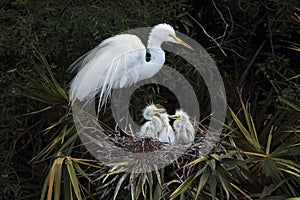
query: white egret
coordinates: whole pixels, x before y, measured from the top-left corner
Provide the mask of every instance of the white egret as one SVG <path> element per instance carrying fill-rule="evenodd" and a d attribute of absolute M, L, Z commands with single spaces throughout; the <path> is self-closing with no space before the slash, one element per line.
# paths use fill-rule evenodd
<path fill-rule="evenodd" d="M 195 130 L 189 119 L 189 117 L 187 113 L 182 110 L 177 110 L 175 114 L 176 115 L 168 116 L 172 119 L 175 119 L 173 126 L 175 132 L 176 142 L 178 144 L 184 144 L 182 145 L 190 144 L 194 141 L 195 135 Z"/>
<path fill-rule="evenodd" d="M 162 129 L 159 131 L 158 136 L 158 140 L 161 142 L 167 142 L 173 144 L 175 144 L 175 136 L 174 131 L 170 124 L 169 125 L 170 120 L 169 119 L 169 115 L 165 112 L 161 113 L 158 114 L 158 115 L 161 120 L 162 124 Z"/>
<path fill-rule="evenodd" d="M 162 129 L 163 125 L 162 121 L 161 120 L 157 115 L 158 113 L 165 112 L 165 109 L 161 109 L 157 108 L 154 104 L 150 104 L 144 109 L 143 113 L 143 117 L 147 120 L 149 120 L 144 124 L 143 124 L 140 130 L 137 134 L 138 137 L 142 138 L 146 137 L 150 137 L 154 139 L 158 139 L 158 134 L 161 129 Z"/>
<path fill-rule="evenodd" d="M 73 102 L 77 99 L 81 101 L 86 99 L 93 98 L 98 93 L 100 93 L 100 101 L 98 106 L 98 110 L 105 105 L 112 89 L 127 87 L 141 80 L 149 78 L 156 74 L 162 67 L 165 61 L 165 54 L 160 45 L 164 42 L 178 43 L 192 50 L 192 48 L 175 35 L 174 29 L 169 24 L 160 24 L 153 27 L 149 35 L 147 47 L 151 56 L 150 61 L 146 61 L 146 49 L 142 42 L 136 35 L 128 34 L 122 34 L 106 39 L 94 49 L 84 55 L 76 61 L 70 67 L 71 71 L 78 69 L 78 73 L 72 81 L 70 86 L 69 95 L 70 101 Z"/>

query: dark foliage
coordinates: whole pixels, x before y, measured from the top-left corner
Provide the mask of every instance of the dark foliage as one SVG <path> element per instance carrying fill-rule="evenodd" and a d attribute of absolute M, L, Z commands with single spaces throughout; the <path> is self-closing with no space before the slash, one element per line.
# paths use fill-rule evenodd
<path fill-rule="evenodd" d="M 299 160 L 300 146 L 300 89 L 299 42 L 300 13 L 298 0 L 266 0 L 262 1 L 242 0 L 231 1 L 221 0 L 213 0 L 145 1 L 141 0 L 125 1 L 64 1 L 2 0 L 0 4 L 0 65 L 0 105 L 1 109 L 0 122 L 0 176 L 0 199 L 33 199 L 46 198 L 53 189 L 53 198 L 72 199 L 129 199 L 133 197 L 137 199 L 196 199 L 200 196 L 204 199 L 282 199 L 300 196 L 300 164 Z M 128 29 L 155 25 L 162 22 L 171 24 L 176 30 L 188 35 L 200 43 L 215 60 L 224 80 L 229 108 L 227 119 L 221 142 L 210 155 L 204 158 L 198 158 L 188 155 L 178 159 L 176 163 L 154 172 L 141 174 L 129 174 L 116 168 L 104 166 L 87 153 L 77 135 L 69 108 L 67 95 L 68 85 L 74 75 L 65 71 L 73 61 L 105 39 Z M 173 112 L 179 103 L 168 89 L 155 85 L 148 85 L 139 89 L 135 94 L 138 98 L 132 100 L 132 116 L 138 123 L 142 123 L 140 112 L 145 105 L 151 101 L 157 101 Z M 167 53 L 167 65 L 172 66 L 186 77 L 194 88 L 202 105 L 209 105 L 207 91 L 200 76 L 185 66 L 185 61 Z M 108 110 L 101 120 L 108 128 L 113 128 L 114 122 Z M 203 107 L 203 116 L 208 116 L 211 111 Z"/>

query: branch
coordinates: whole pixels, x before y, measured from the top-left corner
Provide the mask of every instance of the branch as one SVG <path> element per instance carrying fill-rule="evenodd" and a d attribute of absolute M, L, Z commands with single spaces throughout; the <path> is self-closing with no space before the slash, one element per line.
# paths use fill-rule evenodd
<path fill-rule="evenodd" d="M 198 25 L 199 25 L 202 30 L 206 36 L 212 40 L 214 42 L 224 55 L 226 58 L 227 56 L 227 55 L 221 46 L 217 41 L 217 40 L 221 38 L 224 39 L 227 32 L 227 30 L 229 26 L 220 10 L 217 7 L 214 1 L 215 0 L 212 0 L 212 2 L 216 10 L 220 16 L 225 25 L 225 27 L 224 31 L 222 35 L 215 38 L 209 34 L 207 32 L 203 26 L 192 16 L 188 13 L 186 14 Z"/>

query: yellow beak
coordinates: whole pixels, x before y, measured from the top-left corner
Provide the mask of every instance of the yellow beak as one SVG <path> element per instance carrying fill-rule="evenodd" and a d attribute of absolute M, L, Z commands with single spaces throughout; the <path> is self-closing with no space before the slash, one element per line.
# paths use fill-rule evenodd
<path fill-rule="evenodd" d="M 191 46 L 186 43 L 176 36 L 172 34 L 168 35 L 173 38 L 175 41 L 189 49 L 194 50 Z"/>
<path fill-rule="evenodd" d="M 177 120 L 175 119 L 179 119 L 179 116 L 177 115 L 169 115 L 169 118 Z"/>
<path fill-rule="evenodd" d="M 155 110 L 155 113 L 161 113 L 166 112 L 166 109 L 162 108 L 159 108 Z"/>

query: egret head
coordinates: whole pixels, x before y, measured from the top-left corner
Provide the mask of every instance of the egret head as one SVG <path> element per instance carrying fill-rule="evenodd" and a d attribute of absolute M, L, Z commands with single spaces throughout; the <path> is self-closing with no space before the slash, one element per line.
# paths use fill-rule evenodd
<path fill-rule="evenodd" d="M 169 116 L 167 112 L 163 112 L 159 114 L 160 119 L 165 123 L 169 124 L 169 120 L 170 122 L 169 117 Z"/>
<path fill-rule="evenodd" d="M 180 44 L 192 50 L 194 49 L 189 45 L 184 42 L 179 38 L 176 35 L 175 31 L 172 26 L 171 26 L 168 24 L 159 24 L 155 26 L 154 26 L 152 30 L 151 31 L 150 35 L 155 35 L 157 39 L 161 41 L 162 42 L 170 42 Z"/>
<path fill-rule="evenodd" d="M 175 114 L 176 115 L 172 115 L 168 116 L 172 119 L 174 119 L 180 121 L 184 123 L 188 121 L 189 119 L 189 117 L 187 113 L 182 110 L 177 110 Z"/>
<path fill-rule="evenodd" d="M 159 113 L 167 112 L 166 111 L 166 110 L 162 108 L 161 109 L 156 107 L 154 104 L 151 104 L 149 105 L 145 108 L 143 112 L 143 116 L 145 119 L 149 119 L 155 115 Z"/>

